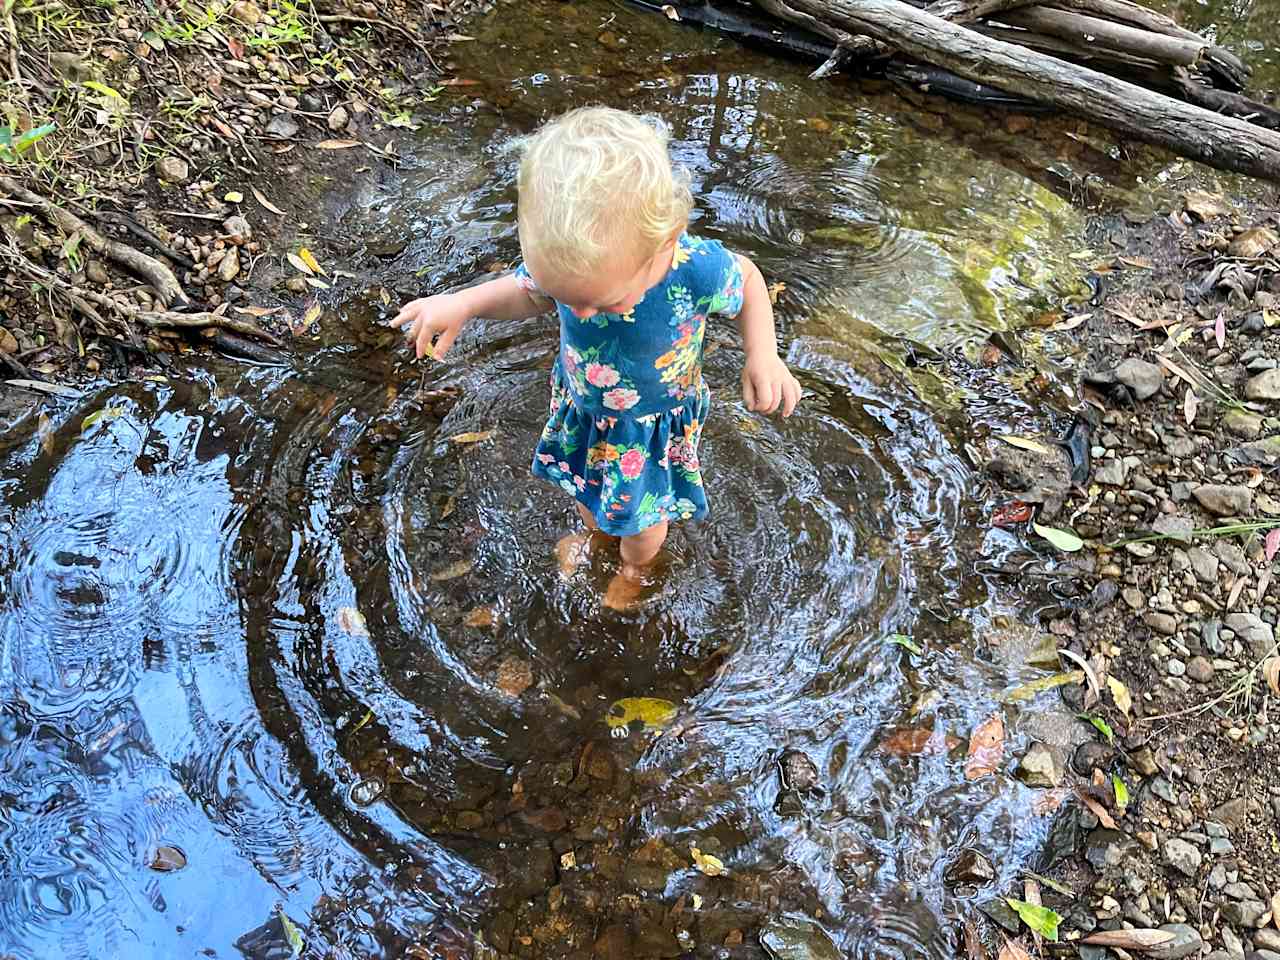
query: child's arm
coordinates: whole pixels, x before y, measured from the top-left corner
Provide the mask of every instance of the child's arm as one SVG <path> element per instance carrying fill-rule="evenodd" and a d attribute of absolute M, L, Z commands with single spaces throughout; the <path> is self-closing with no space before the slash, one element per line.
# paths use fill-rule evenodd
<path fill-rule="evenodd" d="M 743 399 L 749 410 L 772 413 L 781 405 L 784 416 L 790 416 L 800 400 L 802 391 L 799 383 L 778 356 L 772 306 L 763 277 L 759 269 L 745 256 L 737 255 L 743 274 L 744 283 L 743 302 L 737 321 L 744 344 L 746 360 L 742 376 Z"/>
<path fill-rule="evenodd" d="M 444 357 L 464 327 L 473 317 L 481 316 L 499 320 L 516 320 L 536 316 L 549 308 L 546 301 L 540 301 L 519 285 L 514 273 L 456 292 L 417 299 L 405 304 L 390 324 L 396 327 L 407 327 L 406 333 L 415 343 L 416 356 L 420 358 L 429 352 L 438 360 Z M 433 348 L 432 340 L 438 335 Z"/>

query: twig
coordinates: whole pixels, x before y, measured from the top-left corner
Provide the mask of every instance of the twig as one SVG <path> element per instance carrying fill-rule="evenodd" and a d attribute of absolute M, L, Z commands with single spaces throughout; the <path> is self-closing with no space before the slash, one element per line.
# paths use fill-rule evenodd
<path fill-rule="evenodd" d="M 167 306 L 176 299 L 188 303 L 187 297 L 176 277 L 168 266 L 128 245 L 104 237 L 77 216 L 54 203 L 26 189 L 10 177 L 0 175 L 0 189 L 38 207 L 43 215 L 69 236 L 78 233 L 89 248 L 128 268 L 142 277 L 152 285 L 161 301 Z"/>
<path fill-rule="evenodd" d="M 174 248 L 160 240 L 156 235 L 126 214 L 104 211 L 96 211 L 92 215 L 102 221 L 116 224 L 124 228 L 146 242 L 155 249 L 173 261 L 189 270 L 198 270 L 197 266 L 191 259 Z"/>
<path fill-rule="evenodd" d="M 10 67 L 13 81 L 18 84 L 22 84 L 22 78 L 19 66 L 18 54 L 19 48 L 19 37 L 13 14 L 13 9 L 17 0 L 0 0 L 4 5 L 5 20 L 11 38 L 10 53 Z"/>

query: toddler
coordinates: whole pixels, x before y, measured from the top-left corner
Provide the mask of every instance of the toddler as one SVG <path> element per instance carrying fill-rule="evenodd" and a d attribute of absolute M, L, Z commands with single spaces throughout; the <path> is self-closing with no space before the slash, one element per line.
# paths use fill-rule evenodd
<path fill-rule="evenodd" d="M 639 597 L 646 572 L 664 543 L 671 521 L 701 519 L 708 511 L 697 449 L 711 400 L 701 372 L 706 319 L 713 314 L 736 318 L 745 346 L 742 395 L 749 410 L 790 415 L 801 397 L 801 387 L 778 356 L 771 304 L 762 275 L 749 259 L 686 232 L 692 201 L 686 177 L 672 168 L 665 130 L 640 117 L 610 108 L 581 108 L 550 122 L 525 142 L 518 180 L 518 224 L 523 262 L 512 274 L 457 292 L 407 302 L 392 323 L 405 328 L 418 353 L 442 359 L 471 317 L 511 320 L 532 317 L 554 306 L 560 322 L 560 351 L 551 379 L 550 414 L 533 458 L 532 472 L 573 496 L 587 531 L 564 538 L 557 549 L 563 563 L 583 556 L 594 531 L 620 540 L 621 568 L 607 590 L 606 605 L 626 608 Z"/>

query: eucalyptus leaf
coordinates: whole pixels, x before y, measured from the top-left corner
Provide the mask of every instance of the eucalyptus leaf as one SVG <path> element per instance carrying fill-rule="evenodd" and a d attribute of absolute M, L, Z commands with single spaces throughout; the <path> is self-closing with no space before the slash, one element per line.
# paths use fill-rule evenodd
<path fill-rule="evenodd" d="M 1081 714 L 1081 719 L 1087 720 L 1090 723 L 1105 737 L 1109 744 L 1114 744 L 1115 736 L 1114 732 L 1110 725 L 1103 719 L 1099 717 L 1091 715 Z"/>
<path fill-rule="evenodd" d="M 1074 533 L 1067 531 L 1034 523 L 1032 525 L 1035 532 L 1048 541 L 1055 547 L 1064 552 L 1075 552 L 1081 550 L 1084 545 L 1083 540 Z"/>
<path fill-rule="evenodd" d="M 903 634 L 893 634 L 888 639 L 891 644 L 895 644 L 903 647 L 913 654 L 918 655 L 923 655 L 923 649 L 909 637 Z"/>
<path fill-rule="evenodd" d="M 1112 776 L 1112 783 L 1117 806 L 1122 810 L 1128 806 L 1130 799 L 1129 792 L 1125 783 L 1118 775 L 1113 773 Z"/>
<path fill-rule="evenodd" d="M 1049 940 L 1056 942 L 1058 938 L 1058 927 L 1062 918 L 1051 909 L 1010 898 L 1006 898 L 1006 902 L 1017 913 L 1028 928 Z"/>
<path fill-rule="evenodd" d="M 282 927 L 291 949 L 294 958 L 301 957 L 305 945 L 302 935 L 296 926 L 285 913 L 282 905 L 277 905 L 277 911 Z"/>

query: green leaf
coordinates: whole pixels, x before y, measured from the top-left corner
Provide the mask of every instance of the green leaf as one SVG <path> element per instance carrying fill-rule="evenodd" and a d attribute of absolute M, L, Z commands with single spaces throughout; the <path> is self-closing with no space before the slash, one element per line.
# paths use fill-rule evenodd
<path fill-rule="evenodd" d="M 56 123 L 50 123 L 28 131 L 12 142 L 13 147 L 19 155 L 24 152 L 37 142 L 54 131 L 56 127 Z"/>
<path fill-rule="evenodd" d="M 1028 928 L 1049 940 L 1056 942 L 1058 938 L 1058 927 L 1062 918 L 1051 909 L 1006 897 L 1006 901 L 1012 909 L 1016 911 Z"/>
<path fill-rule="evenodd" d="M 101 421 L 110 420 L 120 417 L 125 411 L 123 407 L 107 407 L 85 417 L 82 422 L 81 432 L 82 434 L 95 424 Z"/>
<path fill-rule="evenodd" d="M 92 91 L 107 97 L 116 99 L 127 102 L 127 99 L 119 92 L 113 88 L 98 81 L 91 80 L 82 82 L 82 86 Z"/>
<path fill-rule="evenodd" d="M 305 945 L 302 935 L 296 926 L 285 913 L 282 905 L 276 905 L 281 924 L 295 958 L 301 956 Z"/>
<path fill-rule="evenodd" d="M 1085 714 L 1081 714 L 1080 718 L 1086 720 L 1094 726 L 1105 737 L 1109 744 L 1114 744 L 1115 735 L 1113 730 L 1107 722 L 1100 717 Z"/>
<path fill-rule="evenodd" d="M 1125 783 L 1118 775 L 1113 773 L 1112 776 L 1112 783 L 1117 806 L 1122 810 L 1128 806 L 1130 798 L 1129 792 Z"/>
<path fill-rule="evenodd" d="M 1076 552 L 1083 548 L 1084 543 L 1077 535 L 1071 532 L 1041 525 L 1033 522 L 1032 527 L 1040 536 L 1047 540 L 1055 547 L 1064 552 Z"/>
<path fill-rule="evenodd" d="M 922 655 L 924 650 L 908 636 L 901 634 L 893 634 L 887 639 L 891 644 L 895 644 L 903 647 L 915 655 Z"/>

